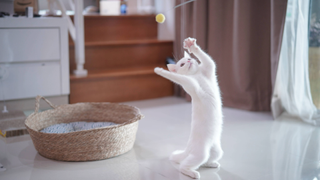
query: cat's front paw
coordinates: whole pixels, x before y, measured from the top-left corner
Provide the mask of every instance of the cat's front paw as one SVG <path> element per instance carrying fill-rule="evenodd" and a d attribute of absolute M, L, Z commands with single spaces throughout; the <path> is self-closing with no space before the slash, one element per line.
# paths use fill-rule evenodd
<path fill-rule="evenodd" d="M 189 51 L 189 53 L 193 53 L 197 48 L 198 50 L 198 47 L 196 43 L 196 39 L 194 38 L 189 38 L 191 37 L 188 38 L 187 37 L 184 41 L 183 47 Z"/>
<path fill-rule="evenodd" d="M 165 70 L 162 68 L 156 67 L 154 70 L 155 73 L 158 74 L 159 74 Z"/>
<path fill-rule="evenodd" d="M 183 173 L 183 174 L 188 176 L 194 179 L 200 179 L 200 173 L 197 171 L 189 169 L 184 168 L 180 168 L 180 172 Z"/>

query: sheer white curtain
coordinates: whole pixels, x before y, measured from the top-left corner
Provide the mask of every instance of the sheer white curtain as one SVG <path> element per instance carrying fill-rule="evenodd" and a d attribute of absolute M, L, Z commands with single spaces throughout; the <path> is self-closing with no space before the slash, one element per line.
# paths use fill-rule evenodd
<path fill-rule="evenodd" d="M 281 49 L 278 69 L 273 97 L 271 105 L 273 116 L 276 118 L 282 115 L 291 115 L 296 116 L 306 122 L 316 125 L 320 125 L 320 112 L 313 103 L 310 88 L 308 69 L 308 38 L 309 4 L 309 0 L 288 0 L 288 4 L 282 44 Z"/>

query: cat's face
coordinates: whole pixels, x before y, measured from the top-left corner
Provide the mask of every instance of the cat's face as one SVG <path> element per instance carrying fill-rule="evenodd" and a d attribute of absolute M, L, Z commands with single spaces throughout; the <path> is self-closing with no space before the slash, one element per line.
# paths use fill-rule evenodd
<path fill-rule="evenodd" d="M 186 52 L 184 53 L 184 57 L 177 62 L 177 64 L 168 64 L 167 66 L 169 70 L 169 71 L 179 73 L 177 74 L 186 75 L 190 75 L 195 74 L 198 70 L 199 66 L 198 62 L 194 59 Z"/>

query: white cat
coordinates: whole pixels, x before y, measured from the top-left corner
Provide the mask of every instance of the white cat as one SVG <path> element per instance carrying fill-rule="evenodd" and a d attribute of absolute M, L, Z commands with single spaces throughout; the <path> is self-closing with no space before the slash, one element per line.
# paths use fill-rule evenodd
<path fill-rule="evenodd" d="M 200 174 L 197 170 L 200 166 L 217 168 L 221 165 L 217 161 L 222 158 L 223 153 L 221 146 L 221 138 L 223 119 L 221 97 L 216 75 L 216 67 L 214 62 L 196 43 L 196 39 L 190 38 L 184 39 L 184 48 L 197 57 L 201 63 L 199 64 L 195 59 L 191 58 L 189 54 L 185 52 L 184 57 L 177 62 L 177 64 L 167 64 L 169 71 L 156 67 L 154 72 L 182 86 L 192 99 L 192 112 L 191 133 L 188 141 L 187 146 L 184 150 L 180 150 L 174 151 L 170 157 L 170 160 L 180 164 L 179 168 L 182 173 L 193 178 L 200 178 Z"/>

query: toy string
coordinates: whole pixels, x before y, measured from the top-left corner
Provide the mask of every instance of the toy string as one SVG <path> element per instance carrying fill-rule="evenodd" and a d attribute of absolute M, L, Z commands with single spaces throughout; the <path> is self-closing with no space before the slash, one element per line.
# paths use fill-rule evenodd
<path fill-rule="evenodd" d="M 187 1 L 178 5 L 173 8 L 174 9 L 181 6 L 191 2 L 196 0 L 190 0 L 188 1 Z"/>
<path fill-rule="evenodd" d="M 184 5 L 191 2 L 196 1 L 194 0 L 190 0 L 185 2 L 184 2 L 173 7 L 173 8 L 166 11 L 165 12 L 169 11 Z"/>

